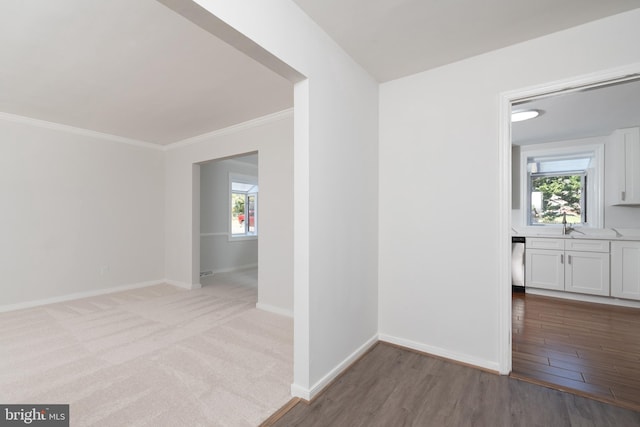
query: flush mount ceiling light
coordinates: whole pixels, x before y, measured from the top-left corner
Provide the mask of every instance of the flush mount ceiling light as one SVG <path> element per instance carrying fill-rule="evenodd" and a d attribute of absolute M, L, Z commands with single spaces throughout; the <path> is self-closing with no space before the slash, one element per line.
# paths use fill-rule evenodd
<path fill-rule="evenodd" d="M 518 122 L 527 120 L 535 118 L 539 116 L 541 112 L 538 110 L 522 110 L 520 111 L 516 111 L 512 112 L 512 116 L 511 118 L 512 122 Z"/>

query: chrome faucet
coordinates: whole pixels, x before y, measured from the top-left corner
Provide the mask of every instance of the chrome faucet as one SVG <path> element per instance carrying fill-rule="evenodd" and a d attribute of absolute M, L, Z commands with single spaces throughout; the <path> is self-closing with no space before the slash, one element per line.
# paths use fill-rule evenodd
<path fill-rule="evenodd" d="M 563 213 L 563 217 L 562 224 L 563 224 L 562 233 L 563 235 L 567 235 L 572 231 L 574 230 L 570 225 L 568 226 L 566 218 L 566 213 L 567 212 Z"/>

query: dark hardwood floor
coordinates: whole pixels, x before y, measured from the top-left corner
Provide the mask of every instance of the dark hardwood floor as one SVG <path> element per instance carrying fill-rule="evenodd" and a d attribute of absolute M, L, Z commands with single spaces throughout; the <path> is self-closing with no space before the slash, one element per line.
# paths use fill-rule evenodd
<path fill-rule="evenodd" d="M 599 304 L 579 302 L 513 292 L 513 353 L 512 376 L 567 390 L 573 390 L 581 394 L 640 411 L 640 309 L 628 308 Z"/>
<path fill-rule="evenodd" d="M 640 413 L 586 398 L 486 372 L 379 342 L 373 349 L 351 367 L 310 404 L 299 402 L 272 425 L 279 426 L 320 426 L 324 427 L 389 426 L 492 426 L 640 426 Z"/>

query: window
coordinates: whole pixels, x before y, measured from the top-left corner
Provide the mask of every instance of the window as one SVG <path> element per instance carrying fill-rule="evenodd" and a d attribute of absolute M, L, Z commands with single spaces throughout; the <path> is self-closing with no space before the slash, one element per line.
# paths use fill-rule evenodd
<path fill-rule="evenodd" d="M 567 223 L 580 224 L 587 223 L 588 213 L 586 202 L 586 191 L 587 171 L 592 158 L 589 154 L 575 158 L 544 158 L 540 159 L 530 158 L 528 163 L 530 200 L 529 207 L 529 225 L 546 224 L 560 224 L 566 216 Z"/>
<path fill-rule="evenodd" d="M 584 226 L 602 227 L 602 170 L 603 146 L 572 146 L 548 144 L 542 146 L 522 147 L 523 179 L 523 204 L 526 224 L 530 226 L 549 226 L 561 224 L 566 216 L 567 223 Z"/>
<path fill-rule="evenodd" d="M 231 176 L 230 177 L 230 220 L 231 238 L 257 236 L 258 216 L 258 189 L 257 178 L 253 177 Z"/>

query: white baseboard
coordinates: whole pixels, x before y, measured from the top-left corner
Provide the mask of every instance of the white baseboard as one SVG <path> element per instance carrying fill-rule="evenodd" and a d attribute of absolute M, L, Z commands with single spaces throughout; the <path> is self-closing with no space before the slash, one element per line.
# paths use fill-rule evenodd
<path fill-rule="evenodd" d="M 310 400 L 310 394 L 309 390 L 296 384 L 291 384 L 291 393 L 292 397 L 297 397 L 306 400 L 308 403 Z"/>
<path fill-rule="evenodd" d="M 199 283 L 195 284 L 191 284 L 184 282 L 177 281 L 173 280 L 165 279 L 164 282 L 173 286 L 179 287 L 184 289 L 191 290 L 202 288 L 202 285 Z"/>
<path fill-rule="evenodd" d="M 582 294 L 560 291 L 537 289 L 526 287 L 525 292 L 529 294 L 552 297 L 576 301 L 596 303 L 635 308 L 640 308 L 640 301 L 627 300 L 610 297 L 591 295 Z"/>
<path fill-rule="evenodd" d="M 365 353 L 374 345 L 378 342 L 378 335 L 376 334 L 369 339 L 322 378 L 313 385 L 309 390 L 296 384 L 291 384 L 291 392 L 294 397 L 299 397 L 308 401 L 312 399 L 317 395 L 332 381 L 346 369 L 361 356 Z"/>
<path fill-rule="evenodd" d="M 201 277 L 206 277 L 212 275 L 223 273 L 228 273 L 232 272 L 241 271 L 258 267 L 258 263 L 251 263 L 253 264 L 248 264 L 230 267 L 221 268 L 217 269 L 213 268 L 207 268 L 203 269 L 201 273 L 211 271 L 211 274 Z"/>
<path fill-rule="evenodd" d="M 19 303 L 0 306 L 0 312 L 5 312 L 17 310 L 51 304 L 74 300 L 84 298 L 109 294 L 161 284 L 166 283 L 166 281 L 161 279 L 149 281 L 129 284 L 113 287 L 75 293 L 43 299 L 23 302 Z"/>
<path fill-rule="evenodd" d="M 499 372 L 499 363 L 476 358 L 471 356 L 432 346 L 406 339 L 383 334 L 379 334 L 379 340 L 383 342 L 394 344 L 411 349 L 430 354 L 436 356 L 474 366 L 492 371 Z"/>
<path fill-rule="evenodd" d="M 265 311 L 284 316 L 288 317 L 293 318 L 293 312 L 294 311 L 281 308 L 271 305 L 258 302 L 257 304 L 256 302 L 256 308 Z"/>

